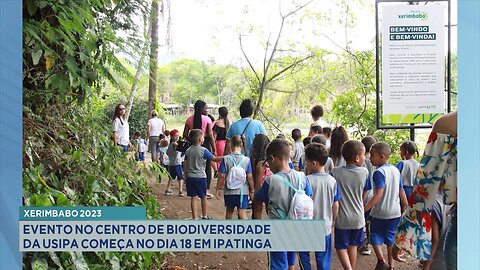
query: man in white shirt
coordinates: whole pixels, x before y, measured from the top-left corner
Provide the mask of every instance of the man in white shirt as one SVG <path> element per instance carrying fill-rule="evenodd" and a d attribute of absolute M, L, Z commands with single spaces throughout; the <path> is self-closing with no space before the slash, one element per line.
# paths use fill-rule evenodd
<path fill-rule="evenodd" d="M 158 159 L 156 151 L 157 144 L 161 141 L 160 140 L 161 135 L 163 138 L 165 130 L 166 129 L 164 121 L 162 119 L 158 118 L 158 114 L 156 110 L 152 110 L 151 114 L 152 118 L 149 119 L 147 125 L 147 137 L 149 141 L 148 146 L 149 150 L 151 154 L 151 158 L 153 162 L 158 162 Z"/>

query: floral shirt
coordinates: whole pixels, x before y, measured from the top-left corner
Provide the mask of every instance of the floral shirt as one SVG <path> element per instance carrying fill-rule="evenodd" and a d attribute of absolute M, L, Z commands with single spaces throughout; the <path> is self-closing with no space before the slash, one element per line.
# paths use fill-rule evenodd
<path fill-rule="evenodd" d="M 401 219 L 396 231 L 395 240 L 395 244 L 401 249 L 421 260 L 429 260 L 431 253 L 431 214 L 436 195 L 439 191 L 443 192 L 443 200 L 446 205 L 456 204 L 457 200 L 457 136 L 432 132 L 429 137 L 426 148 L 418 169 L 414 184 L 414 189 L 408 200 L 409 205 Z"/>

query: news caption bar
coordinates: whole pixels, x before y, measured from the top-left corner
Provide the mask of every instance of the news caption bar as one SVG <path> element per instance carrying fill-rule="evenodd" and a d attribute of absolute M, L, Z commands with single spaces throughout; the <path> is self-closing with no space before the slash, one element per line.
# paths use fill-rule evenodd
<path fill-rule="evenodd" d="M 85 207 L 42 207 L 21 207 L 20 212 L 19 242 L 20 251 L 24 252 L 49 251 L 228 251 L 234 252 L 241 251 L 325 251 L 325 228 L 323 220 L 145 220 L 145 207 Z M 61 214 L 57 211 L 67 211 L 72 215 L 66 218 L 67 212 Z M 47 210 L 58 210 L 53 212 Z"/>

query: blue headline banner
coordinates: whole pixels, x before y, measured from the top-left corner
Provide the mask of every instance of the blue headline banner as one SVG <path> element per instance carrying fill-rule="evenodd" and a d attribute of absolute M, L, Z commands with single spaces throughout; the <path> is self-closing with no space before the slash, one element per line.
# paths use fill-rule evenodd
<path fill-rule="evenodd" d="M 153 221 L 20 221 L 20 251 L 163 251 L 306 251 L 325 251 L 325 224 L 323 220 L 185 220 L 156 220 Z"/>
<path fill-rule="evenodd" d="M 67 221 L 65 220 L 78 221 L 97 220 L 101 221 L 112 220 L 146 220 L 146 207 L 142 206 L 130 207 L 91 207 L 79 206 L 77 207 L 20 207 L 19 214 L 21 221 L 49 221 L 60 220 Z"/>

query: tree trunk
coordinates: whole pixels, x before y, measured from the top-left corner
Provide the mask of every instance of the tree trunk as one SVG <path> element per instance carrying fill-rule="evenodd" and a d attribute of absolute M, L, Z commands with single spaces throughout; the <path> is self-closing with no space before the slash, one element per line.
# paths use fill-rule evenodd
<path fill-rule="evenodd" d="M 150 69 L 149 86 L 148 105 L 149 111 L 154 110 L 156 107 L 157 100 L 156 99 L 157 84 L 157 80 L 158 54 L 158 38 L 159 6 L 159 0 L 153 0 L 152 4 L 151 15 L 151 36 L 150 59 Z"/>
<path fill-rule="evenodd" d="M 128 101 L 126 105 L 126 119 L 128 123 L 128 121 L 131 110 L 132 106 L 133 108 L 134 97 L 137 90 L 139 81 L 141 76 L 143 73 L 143 67 L 146 56 L 150 38 L 151 30 L 151 18 L 149 17 L 148 23 L 146 19 L 145 21 L 144 30 L 144 44 L 143 48 L 141 52 L 140 59 L 137 64 L 137 68 L 130 94 Z"/>

